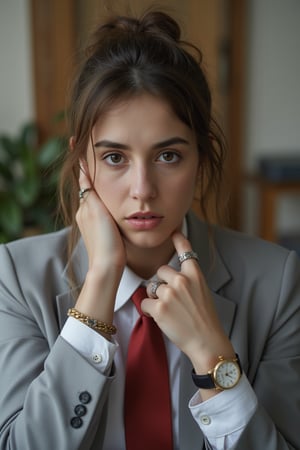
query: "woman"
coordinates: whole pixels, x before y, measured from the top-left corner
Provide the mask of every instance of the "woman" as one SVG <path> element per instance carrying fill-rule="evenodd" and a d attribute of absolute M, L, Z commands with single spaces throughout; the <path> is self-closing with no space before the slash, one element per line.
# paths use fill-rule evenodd
<path fill-rule="evenodd" d="M 200 184 L 202 212 L 206 218 L 206 201 L 211 190 L 217 193 L 222 171 L 223 146 L 212 120 L 210 91 L 195 48 L 181 41 L 179 27 L 173 19 L 161 12 L 150 12 L 140 19 L 117 17 L 100 26 L 87 50 L 73 87 L 70 105 L 71 138 L 62 176 L 62 204 L 71 227 L 52 234 L 19 241 L 1 247 L 0 281 L 0 354 L 1 372 L 0 411 L 0 449 L 36 450 L 45 449 L 198 449 L 202 448 L 266 450 L 300 448 L 297 426 L 300 419 L 299 375 L 300 371 L 300 280 L 299 263 L 294 253 L 268 243 L 201 222 L 190 211 L 195 189 Z"/>

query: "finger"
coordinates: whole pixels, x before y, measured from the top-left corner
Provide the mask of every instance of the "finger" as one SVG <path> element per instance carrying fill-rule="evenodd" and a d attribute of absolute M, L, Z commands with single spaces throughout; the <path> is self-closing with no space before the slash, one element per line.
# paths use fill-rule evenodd
<path fill-rule="evenodd" d="M 79 195 L 80 203 L 83 203 L 83 199 L 84 201 L 88 195 L 89 194 L 93 194 L 92 197 L 97 198 L 99 197 L 97 193 L 94 188 L 93 184 L 90 177 L 88 166 L 86 161 L 81 159 L 80 161 L 79 182 Z M 93 196 L 95 195 L 96 197 Z"/>
<path fill-rule="evenodd" d="M 88 174 L 88 170 L 86 165 L 87 164 L 80 160 L 79 182 L 80 189 L 81 188 L 90 188 L 91 186 L 90 178 L 89 178 Z"/>
<path fill-rule="evenodd" d="M 176 252 L 179 254 L 187 251 L 191 251 L 192 250 L 190 242 L 185 237 L 181 232 L 176 232 L 172 234 L 172 239 Z"/>
<path fill-rule="evenodd" d="M 190 243 L 189 240 L 185 238 L 183 234 L 179 232 L 175 232 L 172 236 L 172 240 L 176 251 L 178 255 L 181 255 L 187 252 L 192 252 L 192 248 Z M 190 258 L 185 260 L 185 261 L 181 263 L 181 271 L 185 271 L 186 267 L 188 269 L 192 267 L 198 266 L 198 262 L 196 258 Z"/>
<path fill-rule="evenodd" d="M 149 317 L 155 317 L 155 312 L 157 305 L 157 300 L 150 298 L 146 298 L 142 300 L 141 305 L 141 309 L 144 314 Z"/>
<path fill-rule="evenodd" d="M 167 284 L 172 285 L 173 279 L 174 281 L 174 276 L 178 273 L 175 269 L 168 265 L 162 265 L 157 271 L 157 277 L 161 280 L 162 280 Z"/>

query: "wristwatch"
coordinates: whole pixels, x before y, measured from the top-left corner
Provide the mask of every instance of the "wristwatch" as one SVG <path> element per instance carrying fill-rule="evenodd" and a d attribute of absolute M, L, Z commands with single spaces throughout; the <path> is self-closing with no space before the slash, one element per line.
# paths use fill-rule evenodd
<path fill-rule="evenodd" d="M 236 357 L 232 359 L 226 359 L 222 356 L 218 357 L 219 361 L 213 369 L 209 370 L 208 374 L 204 375 L 197 375 L 193 368 L 192 373 L 192 377 L 194 382 L 196 386 L 202 389 L 210 389 L 227 390 L 232 388 L 237 385 L 241 377 L 242 370 L 239 358 L 236 353 Z"/>

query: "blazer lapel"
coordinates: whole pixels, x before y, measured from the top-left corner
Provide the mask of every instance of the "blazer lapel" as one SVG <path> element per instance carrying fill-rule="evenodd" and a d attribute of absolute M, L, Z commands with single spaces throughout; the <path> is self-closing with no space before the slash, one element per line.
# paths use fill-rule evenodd
<path fill-rule="evenodd" d="M 220 290 L 231 280 L 231 276 L 223 262 L 217 250 L 212 246 L 212 238 L 208 230 L 208 226 L 202 222 L 198 220 L 194 214 L 190 213 L 187 218 L 189 235 L 188 234 L 193 250 L 198 253 L 200 267 L 205 276 L 206 280 L 211 291 L 219 318 L 225 332 L 229 337 L 230 335 L 235 313 L 235 304 L 230 300 L 221 295 Z M 188 403 L 197 390 L 192 380 L 191 376 L 192 364 L 186 356 L 182 353 L 180 371 L 180 375 L 179 422 L 180 450 L 194 450 L 202 449 L 204 444 L 203 434 L 188 409 Z"/>
<path fill-rule="evenodd" d="M 216 309 L 220 320 L 227 335 L 229 336 L 230 334 L 235 312 L 235 304 L 230 300 L 221 295 L 221 290 L 225 285 L 231 281 L 232 277 L 217 250 L 213 245 L 213 237 L 210 233 L 207 225 L 200 221 L 191 212 L 187 218 L 188 223 L 189 239 L 192 245 L 193 250 L 198 254 L 200 267 L 205 277 L 214 299 Z"/>

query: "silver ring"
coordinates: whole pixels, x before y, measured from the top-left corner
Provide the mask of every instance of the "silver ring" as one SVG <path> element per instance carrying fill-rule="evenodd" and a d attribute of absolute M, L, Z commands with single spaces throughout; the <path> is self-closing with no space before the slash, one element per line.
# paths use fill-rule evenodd
<path fill-rule="evenodd" d="M 79 191 L 79 198 L 81 201 L 84 197 L 84 194 L 92 189 L 90 188 L 81 188 Z"/>
<path fill-rule="evenodd" d="M 150 292 L 151 296 L 151 298 L 155 299 L 159 298 L 158 297 L 156 293 L 156 292 L 159 286 L 163 284 L 168 284 L 164 281 L 160 280 L 156 281 L 151 282 Z"/>
<path fill-rule="evenodd" d="M 185 261 L 189 259 L 196 259 L 194 260 L 199 261 L 199 259 L 197 253 L 193 251 L 189 251 L 187 252 L 183 252 L 183 253 L 178 255 L 178 257 L 180 265 Z"/>

